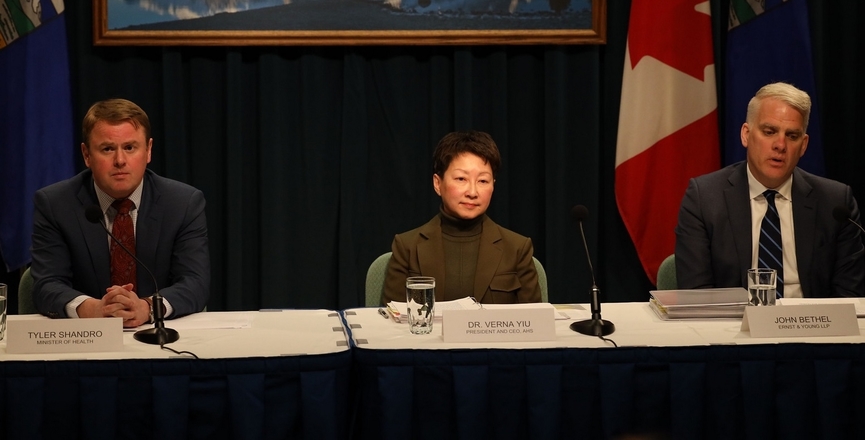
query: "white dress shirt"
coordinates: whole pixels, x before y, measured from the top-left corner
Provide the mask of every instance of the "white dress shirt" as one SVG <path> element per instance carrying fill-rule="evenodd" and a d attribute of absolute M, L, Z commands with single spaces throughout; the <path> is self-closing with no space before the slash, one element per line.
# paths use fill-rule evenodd
<path fill-rule="evenodd" d="M 803 298 L 802 289 L 798 275 L 793 218 L 792 182 L 793 178 L 792 174 L 782 185 L 776 188 L 768 188 L 759 183 L 752 174 L 749 167 L 746 167 L 749 185 L 752 231 L 752 256 L 751 267 L 758 268 L 759 248 L 759 240 L 762 221 L 768 208 L 768 203 L 763 193 L 768 189 L 772 189 L 778 192 L 775 196 L 775 204 L 779 215 L 782 238 L 783 268 L 783 294 L 785 298 Z"/>

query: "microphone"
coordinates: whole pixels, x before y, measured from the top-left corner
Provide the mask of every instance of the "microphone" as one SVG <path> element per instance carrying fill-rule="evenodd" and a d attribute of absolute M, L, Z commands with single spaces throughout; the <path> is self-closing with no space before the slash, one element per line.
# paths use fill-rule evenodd
<path fill-rule="evenodd" d="M 587 244 L 583 227 L 583 221 L 588 217 L 588 209 L 582 205 L 577 205 L 572 208 L 571 213 L 574 220 L 578 223 L 587 258 L 590 274 L 592 278 L 591 301 L 591 305 L 592 319 L 575 322 L 570 325 L 570 329 L 581 334 L 593 336 L 605 336 L 613 333 L 616 330 L 614 324 L 601 318 L 601 308 L 599 298 L 600 291 L 596 284 L 594 272 Z"/>
<path fill-rule="evenodd" d="M 854 225 L 865 235 L 865 229 L 851 218 L 851 210 L 844 206 L 838 205 L 833 210 L 833 216 L 835 220 L 839 222 L 843 222 L 848 221 Z"/>
<path fill-rule="evenodd" d="M 104 223 L 103 213 L 100 207 L 96 205 L 92 205 L 85 208 L 85 216 L 90 223 L 98 223 L 109 236 L 116 243 L 128 254 L 149 274 L 154 284 L 155 291 L 153 295 L 153 301 L 151 307 L 154 327 L 150 329 L 146 329 L 138 331 L 134 334 L 134 338 L 139 341 L 144 343 L 163 346 L 165 344 L 176 342 L 179 338 L 179 334 L 176 330 L 164 327 L 163 298 L 159 292 L 158 284 L 156 278 L 147 266 L 133 253 L 122 244 L 107 228 Z"/>

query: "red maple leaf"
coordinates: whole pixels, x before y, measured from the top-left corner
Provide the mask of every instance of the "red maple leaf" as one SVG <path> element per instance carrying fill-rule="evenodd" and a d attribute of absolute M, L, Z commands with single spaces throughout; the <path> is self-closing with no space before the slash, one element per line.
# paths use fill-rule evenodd
<path fill-rule="evenodd" d="M 645 56 L 650 56 L 684 73 L 703 80 L 704 67 L 714 63 L 711 29 L 711 17 L 707 14 L 695 10 L 695 5 L 708 2 L 704 0 L 632 0 L 628 42 L 632 69 Z"/>

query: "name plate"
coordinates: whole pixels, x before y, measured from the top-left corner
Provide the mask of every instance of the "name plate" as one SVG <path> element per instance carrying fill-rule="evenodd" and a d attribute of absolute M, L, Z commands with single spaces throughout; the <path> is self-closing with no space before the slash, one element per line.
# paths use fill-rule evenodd
<path fill-rule="evenodd" d="M 451 310 L 447 309 L 442 311 L 442 332 L 444 341 L 460 343 L 467 342 L 520 342 L 551 341 L 556 339 L 555 330 L 555 308 L 549 304 L 539 304 L 533 307 L 511 306 L 504 308 L 485 306 L 485 309 L 462 310 Z"/>
<path fill-rule="evenodd" d="M 804 305 L 770 306 L 750 306 L 746 307 L 740 331 L 750 331 L 752 337 L 850 336 L 860 335 L 854 304 L 810 304 Z"/>
<path fill-rule="evenodd" d="M 6 352 L 12 354 L 39 353 L 75 353 L 120 351 L 123 347 L 123 335 L 122 318 L 96 318 L 92 319 L 71 319 L 7 320 L 7 343 Z"/>

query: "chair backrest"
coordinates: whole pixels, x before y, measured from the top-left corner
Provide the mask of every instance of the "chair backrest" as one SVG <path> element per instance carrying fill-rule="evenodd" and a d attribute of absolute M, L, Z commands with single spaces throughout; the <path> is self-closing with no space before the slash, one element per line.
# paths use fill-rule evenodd
<path fill-rule="evenodd" d="M 382 299 L 385 277 L 388 263 L 393 252 L 388 252 L 381 255 L 374 260 L 369 267 L 367 273 L 365 287 L 365 305 L 368 307 L 376 307 L 382 305 Z"/>
<path fill-rule="evenodd" d="M 541 302 L 549 302 L 548 296 L 547 279 L 546 273 L 544 268 L 537 258 L 533 257 L 532 258 L 538 274 L 538 283 L 540 287 L 541 291 Z"/>
<path fill-rule="evenodd" d="M 677 282 L 675 260 L 675 254 L 672 254 L 664 259 L 659 268 L 657 276 L 657 290 L 674 290 L 678 288 Z"/>
<path fill-rule="evenodd" d="M 376 307 L 381 305 L 385 277 L 388 263 L 393 252 L 388 252 L 381 255 L 374 260 L 368 268 L 365 285 L 365 305 L 368 307 Z M 547 278 L 544 267 L 534 256 L 533 261 L 535 265 L 538 276 L 538 283 L 541 289 L 541 298 L 542 302 L 548 302 Z"/>
<path fill-rule="evenodd" d="M 32 294 L 34 281 L 30 272 L 29 266 L 23 273 L 19 282 L 18 295 L 18 314 L 24 315 L 25 314 L 36 314 L 38 312 L 33 301 Z"/>

